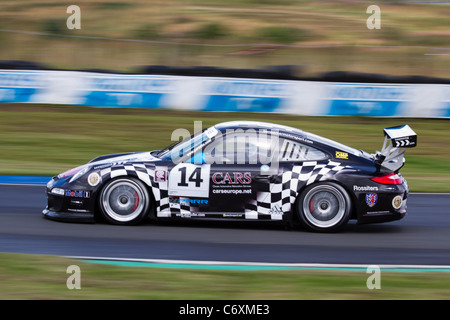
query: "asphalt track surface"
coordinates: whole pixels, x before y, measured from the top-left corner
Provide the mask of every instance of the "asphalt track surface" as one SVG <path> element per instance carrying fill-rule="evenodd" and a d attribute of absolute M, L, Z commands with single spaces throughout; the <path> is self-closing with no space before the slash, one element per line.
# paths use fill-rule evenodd
<path fill-rule="evenodd" d="M 57 222 L 43 218 L 41 212 L 46 203 L 43 186 L 24 186 L 0 185 L 0 252 L 43 254 L 70 256 L 97 257 L 132 259 L 157 259 L 236 262 L 292 263 L 420 265 L 450 265 L 450 194 L 411 194 L 408 200 L 409 214 L 402 220 L 383 224 L 363 225 L 350 224 L 340 233 L 327 234 L 313 233 L 298 229 L 286 230 L 283 226 L 264 223 L 247 223 L 243 224 L 231 223 L 186 221 L 173 223 L 147 223 L 137 226 L 115 226 L 102 223 L 88 224 Z"/>

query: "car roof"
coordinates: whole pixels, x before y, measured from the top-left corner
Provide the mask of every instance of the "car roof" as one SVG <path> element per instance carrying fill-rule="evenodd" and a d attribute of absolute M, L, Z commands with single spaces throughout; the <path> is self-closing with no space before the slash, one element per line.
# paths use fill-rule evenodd
<path fill-rule="evenodd" d="M 259 121 L 253 121 L 241 120 L 239 121 L 230 121 L 217 124 L 214 127 L 218 130 L 224 133 L 230 129 L 241 129 L 272 130 L 291 135 L 295 135 L 304 141 L 311 140 L 315 143 L 319 143 L 328 147 L 343 151 L 359 156 L 362 154 L 362 151 L 321 136 L 295 128 L 289 126 Z"/>
<path fill-rule="evenodd" d="M 273 130 L 281 132 L 285 132 L 291 134 L 293 134 L 304 137 L 306 133 L 302 130 L 288 126 L 266 122 L 258 121 L 246 121 L 242 120 L 240 121 L 230 121 L 217 124 L 213 127 L 223 132 L 224 132 L 228 129 L 253 129 L 262 130 L 260 129 L 269 130 Z"/>

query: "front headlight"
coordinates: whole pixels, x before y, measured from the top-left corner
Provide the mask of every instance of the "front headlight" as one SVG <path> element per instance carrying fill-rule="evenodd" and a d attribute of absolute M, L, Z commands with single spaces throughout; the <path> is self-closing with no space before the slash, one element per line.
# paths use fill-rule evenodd
<path fill-rule="evenodd" d="M 64 189 L 58 188 L 53 188 L 51 191 L 52 194 L 61 195 L 59 196 L 64 196 L 65 192 Z"/>

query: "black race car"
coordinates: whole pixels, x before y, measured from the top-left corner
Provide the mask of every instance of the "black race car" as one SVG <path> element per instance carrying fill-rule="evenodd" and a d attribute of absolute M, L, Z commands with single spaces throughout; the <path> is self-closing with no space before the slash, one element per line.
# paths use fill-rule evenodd
<path fill-rule="evenodd" d="M 47 185 L 48 204 L 43 214 L 50 219 L 91 222 L 103 218 L 108 222 L 121 225 L 137 224 L 147 217 L 158 219 L 195 219 L 281 221 L 290 224 L 300 223 L 307 229 L 313 231 L 338 231 L 351 219 L 356 219 L 358 223 L 371 223 L 397 220 L 405 217 L 408 186 L 399 171 L 404 163 L 405 148 L 417 146 L 417 136 L 408 125 L 384 129 L 385 141 L 381 152 L 371 154 L 295 128 L 268 123 L 248 121 L 233 121 L 215 125 L 164 149 L 148 152 L 107 155 L 96 158 L 86 164 L 56 176 Z"/>

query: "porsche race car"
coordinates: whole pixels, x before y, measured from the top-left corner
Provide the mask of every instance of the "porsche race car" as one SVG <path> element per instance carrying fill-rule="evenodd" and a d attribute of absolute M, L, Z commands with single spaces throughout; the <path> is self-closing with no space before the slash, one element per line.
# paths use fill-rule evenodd
<path fill-rule="evenodd" d="M 46 186 L 47 206 L 42 212 L 45 217 L 56 220 L 94 222 L 102 219 L 109 223 L 120 225 L 140 224 L 144 219 L 201 219 L 247 221 L 276 221 L 291 224 L 299 223 L 309 231 L 334 232 L 343 228 L 351 218 L 360 223 L 373 223 L 397 220 L 405 217 L 407 206 L 408 184 L 399 171 L 404 164 L 404 153 L 406 149 L 417 145 L 417 134 L 407 125 L 384 129 L 385 140 L 382 150 L 373 154 L 347 146 L 326 138 L 291 127 L 269 123 L 250 121 L 232 121 L 215 125 L 161 150 L 117 154 L 100 156 L 83 165 L 53 177 Z"/>

